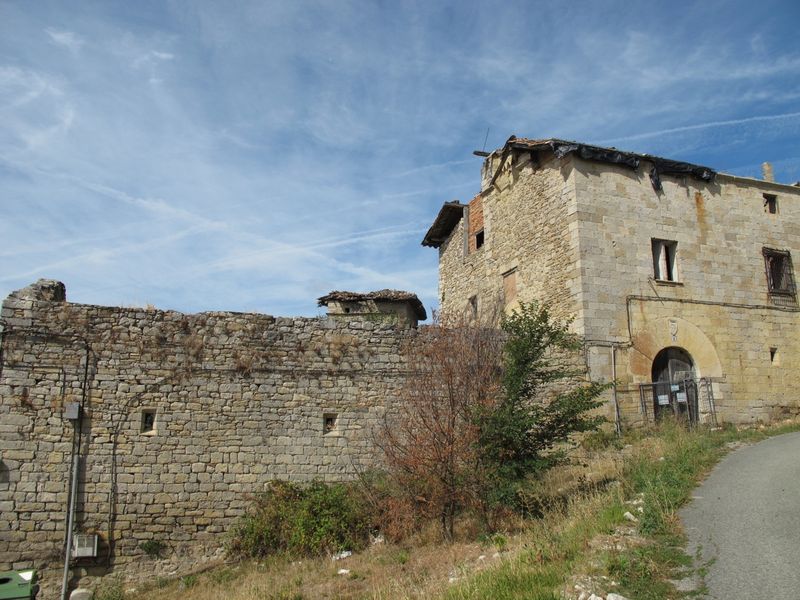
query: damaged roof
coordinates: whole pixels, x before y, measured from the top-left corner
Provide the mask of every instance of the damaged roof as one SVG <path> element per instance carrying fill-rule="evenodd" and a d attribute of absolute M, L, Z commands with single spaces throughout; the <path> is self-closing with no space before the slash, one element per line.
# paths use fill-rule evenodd
<path fill-rule="evenodd" d="M 536 140 L 511 136 L 502 150 L 503 154 L 507 154 L 510 149 L 534 150 L 551 150 L 557 159 L 572 153 L 586 160 L 616 164 L 637 170 L 642 160 L 651 163 L 650 177 L 652 185 L 658 192 L 661 188 L 660 175 L 688 175 L 704 181 L 713 181 L 716 176 L 716 171 L 708 167 L 685 162 L 668 159 L 647 154 L 622 151 L 612 147 L 608 148 L 571 141 L 552 139 Z"/>
<path fill-rule="evenodd" d="M 624 151 L 611 147 L 604 147 L 553 138 L 543 139 L 518 138 L 512 135 L 501 149 L 496 150 L 493 154 L 500 153 L 501 160 L 489 185 L 493 184 L 509 153 L 514 150 L 535 151 L 551 151 L 557 159 L 573 153 L 585 160 L 621 165 L 636 171 L 644 160 L 651 165 L 649 175 L 653 188 L 657 191 L 662 191 L 661 175 L 684 175 L 711 182 L 715 179 L 717 172 L 709 167 L 645 154 Z M 444 243 L 463 215 L 464 205 L 457 201 L 451 201 L 445 203 L 422 241 L 422 245 L 438 248 Z"/>
<path fill-rule="evenodd" d="M 422 245 L 437 248 L 445 241 L 463 215 L 463 209 L 467 206 L 456 200 L 445 203 L 440 210 L 436 218 L 423 239 Z"/>
<path fill-rule="evenodd" d="M 333 291 L 326 295 L 318 298 L 318 306 L 327 306 L 329 302 L 352 302 L 367 301 L 371 300 L 377 302 L 408 302 L 412 307 L 418 319 L 424 321 L 427 317 L 427 313 L 422 303 L 414 293 L 398 290 L 385 289 L 376 291 L 364 293 L 345 291 Z"/>

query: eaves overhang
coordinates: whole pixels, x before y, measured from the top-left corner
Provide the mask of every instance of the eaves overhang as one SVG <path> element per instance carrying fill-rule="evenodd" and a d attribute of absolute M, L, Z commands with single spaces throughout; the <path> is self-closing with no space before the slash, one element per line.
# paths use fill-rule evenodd
<path fill-rule="evenodd" d="M 461 219 L 466 205 L 462 204 L 458 201 L 452 201 L 444 203 L 437 216 L 421 242 L 423 246 L 438 248 L 445 242 L 455 227 Z"/>

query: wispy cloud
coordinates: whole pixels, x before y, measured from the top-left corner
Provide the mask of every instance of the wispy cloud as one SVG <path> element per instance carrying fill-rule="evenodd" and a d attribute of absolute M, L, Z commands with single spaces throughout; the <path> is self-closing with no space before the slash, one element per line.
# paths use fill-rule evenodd
<path fill-rule="evenodd" d="M 149 50 L 135 57 L 132 62 L 132 67 L 137 68 L 150 67 L 162 62 L 174 60 L 175 56 L 171 53 L 154 50 Z"/>
<path fill-rule="evenodd" d="M 478 190 L 480 161 L 472 155 L 490 128 L 489 148 L 498 146 L 511 134 L 631 143 L 638 150 L 699 162 L 723 170 L 773 161 L 779 179 L 797 173 L 796 152 L 800 66 L 793 25 L 800 17 L 800 8 L 782 5 L 782 19 L 762 19 L 763 7 L 740 0 L 722 11 L 718 3 L 652 4 L 634 12 L 621 0 L 596 5 L 543 2 L 536 5 L 514 0 L 501 6 L 475 1 L 423 4 L 302 1 L 282 3 L 158 3 L 137 7 L 136 17 L 119 3 L 47 5 L 11 0 L 0 4 L 0 254 L 7 266 L 0 276 L 0 297 L 42 275 L 65 280 L 72 300 L 117 304 L 144 302 L 186 310 L 210 309 L 260 310 L 276 314 L 314 314 L 314 298 L 332 289 L 406 288 L 420 293 L 427 307 L 436 303 L 437 255 L 419 242 L 443 200 L 470 198 Z"/>
<path fill-rule="evenodd" d="M 79 35 L 71 31 L 60 30 L 49 27 L 44 30 L 49 38 L 51 43 L 66 48 L 73 53 L 76 54 L 80 51 L 85 42 Z"/>
<path fill-rule="evenodd" d="M 623 141 L 628 141 L 644 139 L 701 130 L 716 128 L 746 125 L 757 123 L 771 122 L 792 121 L 800 119 L 800 111 L 776 115 L 768 115 L 748 117 L 740 119 L 733 119 L 721 121 L 715 121 L 685 126 L 664 129 L 614 138 L 610 138 L 602 140 L 596 143 L 603 144 L 608 144 Z"/>

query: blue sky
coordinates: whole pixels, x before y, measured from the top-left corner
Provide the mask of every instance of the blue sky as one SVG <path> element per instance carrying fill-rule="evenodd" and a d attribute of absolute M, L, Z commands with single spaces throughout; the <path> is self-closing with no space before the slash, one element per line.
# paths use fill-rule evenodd
<path fill-rule="evenodd" d="M 480 160 L 470 153 L 482 147 L 488 129 L 487 149 L 501 146 L 509 135 L 578 139 L 700 163 L 729 173 L 759 177 L 761 161 L 772 161 L 778 182 L 800 180 L 800 2 L 723 2 L 443 2 L 200 2 L 0 1 L 0 298 L 42 277 L 64 280 L 70 301 L 127 306 L 151 305 L 184 311 L 233 310 L 285 315 L 318 314 L 315 298 L 334 289 L 365 291 L 388 287 L 415 291 L 429 308 L 436 303 L 437 252 L 419 245 L 443 200 L 469 199 L 478 191 Z"/>

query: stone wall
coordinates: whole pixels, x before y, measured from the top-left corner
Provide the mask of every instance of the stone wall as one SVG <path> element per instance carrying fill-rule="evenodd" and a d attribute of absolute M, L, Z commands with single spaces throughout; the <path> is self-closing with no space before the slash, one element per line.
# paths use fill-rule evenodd
<path fill-rule="evenodd" d="M 484 233 L 484 246 L 465 254 L 463 240 L 465 224 L 462 220 L 439 249 L 439 294 L 442 313 L 448 315 L 471 314 L 470 298 L 476 298 L 479 321 L 495 324 L 501 312 L 510 308 L 503 290 L 503 274 L 516 269 L 517 301 L 548 301 L 558 317 L 575 317 L 580 320 L 580 254 L 575 226 L 576 210 L 574 186 L 568 165 L 549 164 L 544 168 L 532 162 L 529 155 L 510 157 L 493 187 L 482 192 L 480 216 Z M 473 202 L 469 212 L 471 218 Z"/>
<path fill-rule="evenodd" d="M 226 532 L 248 505 L 247 494 L 261 490 L 270 479 L 344 480 L 375 464 L 374 432 L 396 402 L 405 371 L 400 346 L 415 333 L 375 319 L 274 318 L 266 315 L 213 312 L 190 315 L 154 310 L 101 307 L 66 303 L 47 283 L 12 294 L 2 306 L 2 356 L 0 381 L 0 570 L 28 566 L 45 569 L 46 586 L 59 580 L 75 426 L 63 414 L 66 404 L 83 403 L 76 530 L 101 535 L 99 559 L 84 559 L 85 573 L 102 573 L 107 566 L 162 575 L 218 556 Z M 155 562 L 145 556 L 139 544 L 154 539 L 167 545 L 166 559 Z M 149 420 L 143 413 L 155 413 L 151 432 Z"/>

